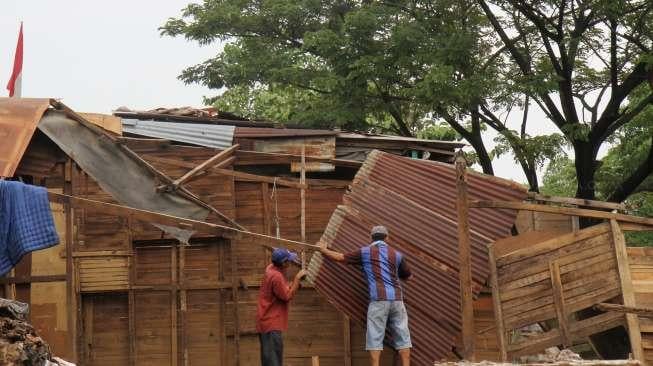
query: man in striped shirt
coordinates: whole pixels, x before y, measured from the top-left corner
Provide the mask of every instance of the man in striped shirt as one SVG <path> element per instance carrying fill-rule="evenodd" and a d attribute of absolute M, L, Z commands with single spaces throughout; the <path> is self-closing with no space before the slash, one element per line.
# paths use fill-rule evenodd
<path fill-rule="evenodd" d="M 375 226 L 371 231 L 372 243 L 355 251 L 344 254 L 322 247 L 320 251 L 323 255 L 332 260 L 361 266 L 368 284 L 369 298 L 367 317 L 366 349 L 370 354 L 371 366 L 378 366 L 382 349 L 387 323 L 392 337 L 392 345 L 399 353 L 403 366 L 410 366 L 410 350 L 412 346 L 410 338 L 407 313 L 403 301 L 403 294 L 400 279 L 405 281 L 411 278 L 411 274 L 404 256 L 398 251 L 389 246 L 386 242 L 388 235 L 388 230 L 383 226 Z"/>

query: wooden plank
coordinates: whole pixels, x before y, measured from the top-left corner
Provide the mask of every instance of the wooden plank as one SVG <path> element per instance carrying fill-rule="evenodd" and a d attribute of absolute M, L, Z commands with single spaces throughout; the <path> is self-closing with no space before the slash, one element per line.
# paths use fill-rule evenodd
<path fill-rule="evenodd" d="M 89 251 L 91 252 L 83 251 L 75 251 L 72 253 L 72 257 L 75 258 L 101 257 L 120 256 L 133 256 L 133 251 L 115 250 L 102 250 L 100 251 Z"/>
<path fill-rule="evenodd" d="M 583 339 L 593 334 L 622 325 L 625 322 L 623 316 L 619 314 L 605 313 L 580 321 L 571 323 L 570 328 L 571 338 L 575 340 L 579 339 Z M 508 355 L 512 358 L 524 355 L 531 355 L 539 353 L 549 347 L 557 345 L 562 342 L 559 329 L 556 328 L 548 332 L 530 337 L 525 341 L 512 344 L 508 347 Z"/>
<path fill-rule="evenodd" d="M 458 238 L 459 258 L 459 268 L 462 318 L 463 358 L 469 361 L 475 361 L 475 339 L 472 284 L 473 285 L 471 269 L 471 245 L 468 210 L 468 193 L 466 167 L 466 162 L 463 156 L 459 155 L 455 160 L 457 183 Z"/>
<path fill-rule="evenodd" d="M 602 201 L 590 200 L 566 197 L 562 197 L 546 195 L 541 194 L 533 192 L 529 192 L 528 197 L 533 200 L 540 201 L 556 203 L 568 204 L 578 206 L 593 208 L 598 208 L 603 209 L 624 211 L 627 209 L 625 204 Z"/>
<path fill-rule="evenodd" d="M 209 159 L 198 165 L 194 168 L 185 174 L 181 177 L 172 182 L 172 186 L 177 187 L 183 184 L 198 173 L 207 169 L 223 161 L 228 157 L 234 153 L 241 145 L 236 144 L 218 153 Z"/>
<path fill-rule="evenodd" d="M 496 262 L 494 247 L 494 244 L 491 244 L 488 249 L 489 258 L 490 280 L 490 284 L 492 292 L 493 307 L 497 334 L 497 340 L 502 362 L 507 362 L 507 349 L 506 336 L 502 311 L 502 306 L 500 298 L 500 293 L 498 284 Z"/>
<path fill-rule="evenodd" d="M 571 340 L 568 321 L 568 314 L 565 308 L 565 297 L 563 293 L 563 290 L 560 271 L 560 265 L 558 261 L 554 261 L 549 263 L 550 272 L 553 291 L 553 297 L 558 321 L 558 325 L 562 336 L 562 344 L 566 347 L 571 346 Z"/>
<path fill-rule="evenodd" d="M 653 227 L 653 219 L 623 214 L 586 209 L 544 205 L 540 204 L 532 204 L 520 202 L 504 201 L 471 201 L 469 207 L 480 208 L 495 208 L 521 210 L 555 213 L 573 216 L 579 216 L 610 220 L 614 219 L 620 222 L 636 223 Z"/>
<path fill-rule="evenodd" d="M 515 251 L 496 259 L 499 267 L 538 255 L 558 250 L 560 247 L 581 241 L 609 232 L 610 228 L 609 224 L 600 224 L 579 231 L 570 233 L 538 243 L 530 247 Z"/>
<path fill-rule="evenodd" d="M 631 314 L 636 314 L 641 317 L 653 318 L 653 308 L 641 307 L 636 307 L 628 306 L 617 304 L 604 303 L 600 303 L 594 307 L 598 310 L 605 311 L 610 311 Z"/>
<path fill-rule="evenodd" d="M 616 219 L 611 219 L 610 225 L 612 229 L 613 239 L 620 278 L 623 300 L 625 306 L 632 307 L 636 307 L 635 299 L 626 246 L 623 234 Z M 626 316 L 626 320 L 633 356 L 638 360 L 645 362 L 644 353 L 642 346 L 641 332 L 637 315 L 628 313 Z"/>

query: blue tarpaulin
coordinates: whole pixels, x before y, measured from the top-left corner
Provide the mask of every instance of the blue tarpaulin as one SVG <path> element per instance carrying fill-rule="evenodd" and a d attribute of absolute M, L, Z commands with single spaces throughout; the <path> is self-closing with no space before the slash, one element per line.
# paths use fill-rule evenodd
<path fill-rule="evenodd" d="M 57 234 L 49 203 L 47 192 L 45 188 L 12 181 L 0 181 L 0 275 L 4 275 L 12 269 L 26 253 L 54 246 L 60 242 Z"/>

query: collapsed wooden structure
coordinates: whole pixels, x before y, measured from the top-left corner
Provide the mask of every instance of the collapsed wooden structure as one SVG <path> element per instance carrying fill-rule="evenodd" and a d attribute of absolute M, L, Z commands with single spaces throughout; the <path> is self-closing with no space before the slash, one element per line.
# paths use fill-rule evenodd
<path fill-rule="evenodd" d="M 269 259 L 268 246 L 282 245 L 310 252 L 313 248 L 302 244 L 317 242 L 358 169 L 361 161 L 338 158 L 338 145 L 342 156 L 364 156 L 376 146 L 392 153 L 420 152 L 421 157 L 451 162 L 455 145 L 432 146 L 413 140 L 382 138 L 371 139 L 358 135 L 259 127 L 247 122 L 233 122 L 243 130 L 233 132 L 231 146 L 218 149 L 135 135 L 120 135 L 96 131 L 152 172 L 160 194 L 179 195 L 209 212 L 205 220 L 178 217 L 122 205 L 69 155 L 36 128 L 40 117 L 50 107 L 95 131 L 100 127 L 120 131 L 120 121 L 108 116 L 80 116 L 57 101 L 40 101 L 20 112 L 31 117 L 31 126 L 20 126 L 13 159 L 7 161 L 14 177 L 49 188 L 62 245 L 27 255 L 9 276 L 1 279 L 3 296 L 31 303 L 31 320 L 57 353 L 85 365 L 211 364 L 248 365 L 258 363 L 258 346 L 253 319 L 261 272 Z M 541 350 L 544 345 L 565 343 L 596 329 L 569 316 L 579 305 L 569 293 L 584 280 L 573 278 L 586 272 L 569 271 L 577 262 L 597 260 L 614 281 L 595 285 L 614 297 L 578 295 L 590 307 L 624 294 L 628 287 L 623 262 L 623 241 L 613 232 L 649 228 L 650 220 L 601 210 L 621 207 L 540 197 L 534 200 L 594 208 L 587 209 L 518 202 L 475 202 L 464 199 L 467 177 L 459 171 L 458 222 L 464 222 L 469 207 L 532 211 L 551 215 L 588 216 L 612 221 L 596 245 L 604 251 L 584 260 L 581 253 L 568 253 L 568 248 L 596 238 L 578 239 L 578 232 L 560 241 L 561 231 L 519 235 L 516 240 L 500 239 L 493 246 L 497 272 L 493 303 L 487 292 L 472 298 L 471 264 L 464 250 L 460 250 L 462 333 L 458 342 L 463 357 L 494 360 Z M 286 336 L 286 361 L 290 364 L 305 364 L 318 355 L 322 365 L 367 365 L 364 349 L 364 330 L 307 286 L 300 291 L 291 311 L 291 326 Z M 517 297 L 501 300 L 501 276 L 510 270 L 499 265 L 520 265 L 529 260 L 539 263 L 538 256 L 556 259 L 539 273 L 521 270 L 527 281 L 537 278 L 539 284 L 562 295 L 552 299 Z M 632 307 L 652 307 L 648 251 L 635 260 L 629 250 L 634 303 L 625 297 L 619 304 Z M 627 324 L 632 335 L 636 322 L 640 327 L 642 352 L 634 356 L 650 361 L 653 340 L 650 320 L 611 312 L 599 316 L 601 326 Z M 533 343 L 512 343 L 506 335 L 525 321 L 539 322 L 557 318 L 559 323 Z M 523 306 L 534 306 L 536 315 L 515 322 L 510 316 Z M 193 233 L 187 243 L 151 222 Z M 542 246 L 524 245 L 539 242 L 548 245 L 544 238 L 564 246 L 540 253 Z M 461 248 L 465 249 L 465 225 L 460 225 Z M 578 220 L 570 220 L 570 230 L 579 230 Z M 514 251 L 522 258 L 514 263 L 505 258 L 515 258 Z M 532 230 L 540 230 L 533 215 Z M 516 285 L 522 277 L 508 280 Z M 393 364 L 391 355 L 383 364 Z"/>

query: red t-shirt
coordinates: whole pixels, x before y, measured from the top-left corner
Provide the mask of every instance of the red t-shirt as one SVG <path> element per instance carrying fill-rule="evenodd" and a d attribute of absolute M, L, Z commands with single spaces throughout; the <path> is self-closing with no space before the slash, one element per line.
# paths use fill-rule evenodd
<path fill-rule="evenodd" d="M 290 292 L 289 285 L 284 275 L 280 269 L 272 264 L 266 267 L 264 278 L 260 288 L 258 300 L 256 319 L 256 331 L 259 333 L 266 333 L 272 331 L 286 331 L 288 327 L 288 320 L 289 302 L 294 294 Z"/>

